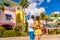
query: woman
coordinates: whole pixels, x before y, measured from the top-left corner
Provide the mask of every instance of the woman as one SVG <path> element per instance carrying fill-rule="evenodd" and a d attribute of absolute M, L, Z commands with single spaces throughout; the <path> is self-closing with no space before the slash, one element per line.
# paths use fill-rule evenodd
<path fill-rule="evenodd" d="M 40 22 L 39 17 L 40 16 L 36 16 L 36 19 L 33 25 L 32 25 L 35 30 L 34 32 L 35 36 L 35 40 L 40 40 L 41 34 L 42 34 L 42 30 L 43 24 Z"/>

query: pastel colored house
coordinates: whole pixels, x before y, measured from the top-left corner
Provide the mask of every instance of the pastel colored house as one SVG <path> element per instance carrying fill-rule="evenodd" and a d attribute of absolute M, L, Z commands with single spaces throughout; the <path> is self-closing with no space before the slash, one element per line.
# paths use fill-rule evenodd
<path fill-rule="evenodd" d="M 25 23 L 25 17 L 24 12 L 20 9 L 17 8 L 16 11 L 16 22 L 19 26 L 20 25 L 24 23 Z"/>
<path fill-rule="evenodd" d="M 0 10 L 0 26 L 3 26 L 8 29 L 16 27 L 16 18 L 15 20 L 16 16 L 15 13 L 15 9 L 10 7 L 6 7 L 5 5 L 5 10 L 4 11 Z"/>

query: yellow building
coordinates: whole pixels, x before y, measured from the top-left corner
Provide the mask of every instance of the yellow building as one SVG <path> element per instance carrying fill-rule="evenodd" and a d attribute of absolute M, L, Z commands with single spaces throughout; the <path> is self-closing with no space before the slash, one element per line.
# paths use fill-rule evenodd
<path fill-rule="evenodd" d="M 24 34 L 25 28 L 24 23 L 25 25 L 25 17 L 24 13 L 25 15 L 24 11 L 20 10 L 16 10 L 16 22 L 17 26 L 21 26 L 22 28 L 22 36 Z"/>
<path fill-rule="evenodd" d="M 21 10 L 16 10 L 16 23 L 22 24 L 20 23 L 25 23 L 25 16 L 23 11 Z"/>

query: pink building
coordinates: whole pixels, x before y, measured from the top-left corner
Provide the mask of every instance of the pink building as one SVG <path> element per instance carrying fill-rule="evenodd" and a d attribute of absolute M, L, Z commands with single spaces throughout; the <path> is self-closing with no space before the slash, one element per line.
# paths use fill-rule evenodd
<path fill-rule="evenodd" d="M 15 10 L 14 8 L 6 7 L 5 8 L 4 13 L 1 9 L 0 12 L 0 26 L 5 26 L 3 27 L 9 28 L 7 29 L 14 27 L 12 28 L 16 27 L 16 21 L 15 17 L 16 19 Z"/>

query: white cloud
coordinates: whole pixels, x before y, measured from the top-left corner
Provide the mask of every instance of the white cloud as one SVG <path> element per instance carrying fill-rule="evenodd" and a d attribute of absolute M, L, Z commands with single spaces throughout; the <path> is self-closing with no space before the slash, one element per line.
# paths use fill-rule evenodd
<path fill-rule="evenodd" d="M 35 0 L 28 0 L 29 2 L 33 2 L 35 3 L 30 3 L 28 7 L 28 8 L 25 9 L 25 11 L 28 15 L 30 12 L 30 15 L 36 15 L 34 16 L 39 15 L 40 15 L 41 12 L 45 12 L 45 8 L 43 7 L 38 8 L 40 9 L 36 8 L 37 4 L 37 3 L 33 1 Z M 41 3 L 45 0 L 39 0 L 40 4 Z"/>
<path fill-rule="evenodd" d="M 39 0 L 39 4 L 43 3 L 44 0 Z"/>
<path fill-rule="evenodd" d="M 52 0 L 47 0 L 47 4 L 48 3 Z"/>
<path fill-rule="evenodd" d="M 45 9 L 42 7 L 38 9 L 36 8 L 31 11 L 31 15 L 36 15 L 34 16 L 40 15 L 41 12 L 45 12 Z"/>
<path fill-rule="evenodd" d="M 37 1 L 37 0 L 28 0 L 29 3 L 33 3 Z M 39 5 L 40 4 L 45 0 L 38 0 L 39 1 Z"/>
<path fill-rule="evenodd" d="M 39 9 L 41 13 L 42 11 L 45 12 L 45 8 L 44 7 L 40 7 Z"/>
<path fill-rule="evenodd" d="M 31 13 L 32 10 L 35 9 L 37 4 L 36 5 L 36 1 L 35 3 L 31 3 L 28 7 L 28 8 L 25 9 L 26 14 L 27 13 Z"/>
<path fill-rule="evenodd" d="M 37 3 L 35 2 L 33 3 L 31 3 L 28 7 L 28 8 L 33 9 L 36 7 Z"/>
<path fill-rule="evenodd" d="M 33 0 L 28 0 L 29 3 L 33 3 L 35 1 Z"/>
<path fill-rule="evenodd" d="M 32 5 L 31 3 L 27 9 L 25 9 L 25 11 L 28 15 L 30 13 L 32 15 L 36 15 L 34 16 L 39 15 L 40 15 L 41 12 L 45 12 L 45 8 L 42 7 L 38 8 L 40 9 L 36 8 L 36 4 L 34 2 Z"/>
<path fill-rule="evenodd" d="M 51 13 L 53 14 L 60 14 L 60 12 L 58 11 L 54 12 Z"/>

